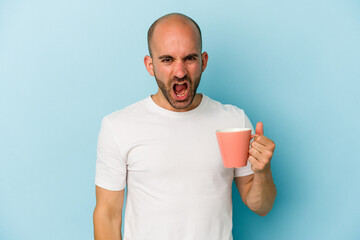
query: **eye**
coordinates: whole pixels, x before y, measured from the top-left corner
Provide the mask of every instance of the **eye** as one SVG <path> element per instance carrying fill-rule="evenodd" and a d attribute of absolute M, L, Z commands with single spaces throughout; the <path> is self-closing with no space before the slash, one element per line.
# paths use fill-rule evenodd
<path fill-rule="evenodd" d="M 191 61 L 195 61 L 198 59 L 196 57 L 190 56 L 186 58 L 186 60 Z"/>
<path fill-rule="evenodd" d="M 170 63 L 171 61 L 171 59 L 169 58 L 165 58 L 161 60 L 161 62 L 166 63 Z"/>

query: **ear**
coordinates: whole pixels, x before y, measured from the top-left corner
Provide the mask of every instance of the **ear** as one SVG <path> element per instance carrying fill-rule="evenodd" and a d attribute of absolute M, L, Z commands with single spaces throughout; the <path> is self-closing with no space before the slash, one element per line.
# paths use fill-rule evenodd
<path fill-rule="evenodd" d="M 203 52 L 201 56 L 202 58 L 202 71 L 203 73 L 206 68 L 208 60 L 208 56 L 207 52 Z"/>
<path fill-rule="evenodd" d="M 154 72 L 152 58 L 150 56 L 146 55 L 144 59 L 144 63 L 147 70 L 151 76 L 154 76 Z"/>

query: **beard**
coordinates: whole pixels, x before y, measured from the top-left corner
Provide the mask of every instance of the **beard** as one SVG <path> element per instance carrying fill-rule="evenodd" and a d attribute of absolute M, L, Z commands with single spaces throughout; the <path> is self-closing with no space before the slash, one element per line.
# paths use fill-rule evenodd
<path fill-rule="evenodd" d="M 164 82 L 157 78 L 157 77 L 154 71 L 154 74 L 157 84 L 163 95 L 171 106 L 175 109 L 181 110 L 189 107 L 193 101 L 195 97 L 200 81 L 201 77 L 201 74 L 193 80 L 188 77 L 187 75 L 184 77 L 180 79 L 180 78 L 175 77 L 170 81 L 168 82 L 167 87 Z M 187 97 L 185 99 L 181 100 L 176 99 L 174 96 L 175 95 L 173 87 L 174 83 L 179 82 L 183 82 L 181 81 L 186 81 L 188 89 Z"/>

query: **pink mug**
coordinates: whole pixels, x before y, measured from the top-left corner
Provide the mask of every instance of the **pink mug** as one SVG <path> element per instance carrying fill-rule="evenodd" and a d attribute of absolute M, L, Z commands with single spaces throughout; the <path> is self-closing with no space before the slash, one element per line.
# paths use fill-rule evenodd
<path fill-rule="evenodd" d="M 224 129 L 216 130 L 216 135 L 223 163 L 226 168 L 234 168 L 243 167 L 247 165 L 248 153 L 250 141 L 252 137 L 250 128 L 230 128 Z"/>

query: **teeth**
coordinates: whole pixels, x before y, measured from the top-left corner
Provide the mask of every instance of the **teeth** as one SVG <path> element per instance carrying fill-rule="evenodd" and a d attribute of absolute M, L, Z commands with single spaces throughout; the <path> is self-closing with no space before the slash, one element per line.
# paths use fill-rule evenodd
<path fill-rule="evenodd" d="M 179 97 L 181 97 L 186 95 L 188 91 L 187 89 L 183 94 L 175 94 Z"/>
<path fill-rule="evenodd" d="M 185 84 L 185 82 L 181 83 L 177 83 L 175 84 L 181 85 Z"/>

